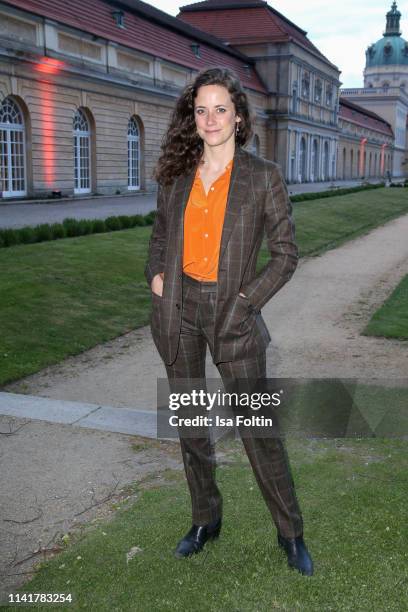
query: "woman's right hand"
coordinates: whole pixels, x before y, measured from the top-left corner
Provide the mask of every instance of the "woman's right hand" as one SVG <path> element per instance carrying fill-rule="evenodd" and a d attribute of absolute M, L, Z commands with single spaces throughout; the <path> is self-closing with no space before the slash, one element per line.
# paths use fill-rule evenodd
<path fill-rule="evenodd" d="M 159 273 L 154 276 L 151 283 L 151 288 L 152 292 L 160 297 L 162 297 L 163 291 L 163 285 L 164 273 Z"/>

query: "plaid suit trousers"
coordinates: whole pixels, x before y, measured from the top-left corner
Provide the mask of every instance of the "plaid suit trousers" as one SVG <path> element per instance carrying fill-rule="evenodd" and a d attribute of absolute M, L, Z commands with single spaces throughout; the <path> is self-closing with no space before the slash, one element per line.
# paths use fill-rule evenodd
<path fill-rule="evenodd" d="M 205 380 L 205 362 L 207 343 L 213 355 L 216 283 L 201 283 L 183 274 L 183 308 L 180 340 L 176 360 L 170 365 L 166 365 L 167 374 L 172 392 L 188 391 L 188 379 Z M 261 438 L 249 435 L 247 430 L 242 439 L 249 460 L 259 487 L 277 528 L 280 534 L 289 539 L 303 534 L 303 522 L 296 496 L 285 446 L 279 437 Z M 222 514 L 222 497 L 216 483 L 215 474 L 216 465 L 214 448 L 208 428 L 200 428 L 200 437 L 183 436 L 180 428 L 179 432 L 182 455 L 191 498 L 193 524 L 203 525 L 218 519 Z M 217 365 L 226 390 L 231 390 L 233 381 L 239 379 L 264 379 L 266 375 L 266 357 L 264 350 L 240 361 L 222 362 Z"/>

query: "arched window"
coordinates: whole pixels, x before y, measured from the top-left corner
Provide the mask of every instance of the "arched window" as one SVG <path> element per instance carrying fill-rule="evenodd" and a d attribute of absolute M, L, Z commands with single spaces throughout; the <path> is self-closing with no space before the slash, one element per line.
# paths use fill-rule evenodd
<path fill-rule="evenodd" d="M 140 174 L 140 160 L 141 156 L 140 143 L 140 130 L 136 118 L 132 117 L 128 123 L 127 141 L 128 155 L 128 190 L 139 190 L 141 185 Z"/>
<path fill-rule="evenodd" d="M 74 146 L 74 193 L 88 193 L 91 191 L 90 154 L 90 140 L 91 134 L 88 120 L 83 110 L 78 109 L 74 115 L 73 124 Z"/>
<path fill-rule="evenodd" d="M 350 178 L 354 178 L 354 169 L 353 165 L 354 161 L 354 153 L 353 149 L 351 149 L 350 154 Z"/>
<path fill-rule="evenodd" d="M 5 98 L 0 107 L 0 178 L 1 196 L 6 197 L 22 196 L 26 195 L 25 129 L 23 114 L 15 101 L 10 98 Z"/>
<path fill-rule="evenodd" d="M 346 153 L 346 148 L 343 148 L 343 175 L 342 177 L 344 181 L 346 178 L 346 158 L 347 160 Z"/>

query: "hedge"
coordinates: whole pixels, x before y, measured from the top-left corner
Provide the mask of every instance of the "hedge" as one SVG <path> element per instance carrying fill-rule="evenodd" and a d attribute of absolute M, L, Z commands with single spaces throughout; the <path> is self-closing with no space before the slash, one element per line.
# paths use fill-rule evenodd
<path fill-rule="evenodd" d="M 134 227 L 152 225 L 153 223 L 156 211 L 152 211 L 145 215 L 134 215 L 128 216 L 124 215 L 116 216 L 111 216 L 105 219 L 82 219 L 66 218 L 60 223 L 52 223 L 54 224 L 43 223 L 32 227 L 28 226 L 16 229 L 0 229 L 0 247 L 8 247 L 13 245 L 34 243 L 64 238 L 106 232 L 117 231 Z"/>

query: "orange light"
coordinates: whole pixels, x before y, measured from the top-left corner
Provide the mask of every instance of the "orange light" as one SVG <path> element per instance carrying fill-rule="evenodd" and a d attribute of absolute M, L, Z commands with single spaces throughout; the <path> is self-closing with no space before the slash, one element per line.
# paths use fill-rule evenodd
<path fill-rule="evenodd" d="M 364 176 L 365 172 L 365 167 L 364 150 L 368 139 L 366 138 L 362 138 L 360 142 L 360 167 L 359 169 L 360 177 Z"/>
<path fill-rule="evenodd" d="M 55 188 L 56 145 L 55 138 L 56 127 L 55 114 L 55 86 L 49 83 L 39 82 L 41 101 L 41 151 L 44 180 L 47 189 L 51 189 Z"/>
<path fill-rule="evenodd" d="M 384 175 L 385 149 L 388 145 L 384 143 L 384 144 L 381 145 L 381 149 L 380 166 L 380 173 L 382 177 Z"/>
<path fill-rule="evenodd" d="M 55 137 L 56 131 L 55 108 L 55 95 L 56 87 L 50 82 L 37 81 L 40 89 L 41 101 L 41 150 L 43 173 L 43 179 L 47 189 L 55 189 L 56 167 L 56 141 Z M 35 72 L 50 75 L 56 75 L 65 67 L 66 63 L 60 60 L 44 56 L 34 67 Z"/>
<path fill-rule="evenodd" d="M 39 63 L 35 65 L 35 70 L 38 72 L 48 74 L 58 74 L 65 66 L 65 62 L 53 58 L 43 57 Z"/>

